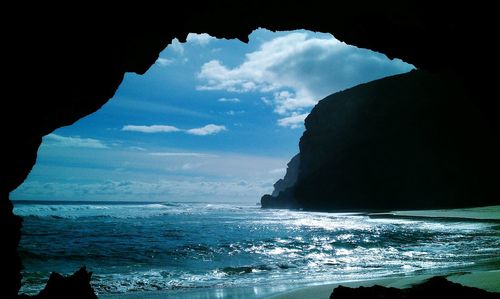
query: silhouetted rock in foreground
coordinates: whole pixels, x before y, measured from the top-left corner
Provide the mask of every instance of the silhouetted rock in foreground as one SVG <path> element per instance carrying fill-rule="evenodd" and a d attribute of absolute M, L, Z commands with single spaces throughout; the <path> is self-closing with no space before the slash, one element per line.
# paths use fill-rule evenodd
<path fill-rule="evenodd" d="M 309 210 L 352 210 L 435 209 L 495 205 L 500 204 L 500 190 L 498 186 L 498 170 L 500 166 L 500 147 L 497 136 L 474 103 L 475 98 L 468 95 L 464 89 L 465 83 L 448 76 L 440 76 L 423 71 L 413 71 L 409 73 L 380 79 L 333 94 L 320 101 L 305 120 L 305 131 L 300 140 L 300 163 L 295 184 L 273 196 L 264 196 L 261 201 L 262 208 L 301 208 Z"/>
<path fill-rule="evenodd" d="M 370 287 L 349 288 L 349 287 L 340 286 L 334 289 L 329 299 L 355 299 L 359 298 L 368 299 L 376 298 L 393 299 L 431 299 L 435 298 L 464 299 L 500 299 L 500 293 L 494 293 L 476 288 L 463 286 L 459 284 L 451 282 L 442 277 L 437 276 L 432 278 L 425 282 L 406 289 L 401 289 L 384 287 L 377 285 Z"/>
<path fill-rule="evenodd" d="M 28 298 L 37 299 L 66 299 L 70 298 L 75 299 L 95 299 L 99 298 L 95 294 L 90 284 L 92 272 L 88 272 L 84 266 L 82 268 L 70 276 L 66 277 L 54 272 L 51 274 L 46 286 L 38 295 L 32 297 L 28 296 L 21 296 L 21 299 L 30 299 Z"/>

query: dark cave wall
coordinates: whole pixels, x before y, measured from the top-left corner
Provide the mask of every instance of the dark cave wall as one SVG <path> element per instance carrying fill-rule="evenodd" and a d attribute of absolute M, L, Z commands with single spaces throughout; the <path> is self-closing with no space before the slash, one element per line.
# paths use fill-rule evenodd
<path fill-rule="evenodd" d="M 85 7 L 56 13 L 48 8 L 33 8 L 22 14 L 21 20 L 26 22 L 26 27 L 8 35 L 8 50 L 15 58 L 12 68 L 14 99 L 2 102 L 3 120 L 14 120 L 15 128 L 4 129 L 13 146 L 12 152 L 31 152 L 40 143 L 40 137 L 59 127 L 68 125 L 100 108 L 115 92 L 126 72 L 144 73 L 154 62 L 161 51 L 176 37 L 183 41 L 189 32 L 205 32 L 220 38 L 236 38 L 245 41 L 251 31 L 259 27 L 275 30 L 291 30 L 300 28 L 331 33 L 347 43 L 383 52 L 390 57 L 398 57 L 423 69 L 453 74 L 471 86 L 485 85 L 491 81 L 485 70 L 494 69 L 496 48 L 487 41 L 496 31 L 487 7 L 431 5 L 410 2 L 404 3 L 385 1 L 374 3 L 352 2 L 351 4 L 342 2 L 325 4 L 321 1 L 290 1 L 285 5 L 275 2 L 253 1 L 244 4 L 231 1 L 216 1 L 162 8 L 144 5 L 118 8 L 114 11 L 102 11 L 97 7 Z M 8 166 L 2 171 L 2 191 L 7 192 L 16 188 L 25 178 L 18 173 L 26 173 L 32 163 L 31 159 L 7 159 Z M 488 97 L 480 104 L 486 107 L 496 107 L 496 101 Z"/>
<path fill-rule="evenodd" d="M 494 58 L 498 50 L 490 40 L 498 35 L 494 14 L 496 10 L 479 2 L 452 5 L 429 3 L 425 1 L 313 1 L 203 1 L 185 1 L 177 5 L 128 4 L 107 8 L 102 5 L 88 5 L 16 4 L 4 12 L 11 16 L 3 28 L 4 71 L 8 77 L 4 99 L 1 103 L 1 117 L 4 142 L 0 176 L 0 212 L 3 253 L 0 258 L 2 280 L 0 287 L 10 297 L 15 296 L 20 286 L 20 263 L 16 252 L 20 234 L 20 219 L 13 215 L 8 193 L 24 181 L 36 160 L 36 153 L 42 137 L 59 127 L 68 125 L 97 110 L 112 97 L 126 72 L 144 73 L 156 60 L 160 51 L 175 37 L 184 40 L 188 32 L 205 32 L 220 38 L 236 38 L 245 41 L 251 31 L 259 27 L 276 30 L 306 29 L 332 33 L 339 39 L 351 44 L 385 53 L 390 57 L 398 57 L 423 69 L 448 74 L 462 81 L 477 97 L 477 104 L 498 132 L 498 124 L 494 117 L 498 110 L 498 104 L 494 97 L 489 96 L 495 85 L 488 71 L 497 69 L 498 63 Z"/>

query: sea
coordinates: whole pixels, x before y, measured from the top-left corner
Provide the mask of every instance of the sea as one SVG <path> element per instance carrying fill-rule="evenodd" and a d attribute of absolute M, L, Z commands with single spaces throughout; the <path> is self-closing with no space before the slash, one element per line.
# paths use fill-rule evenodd
<path fill-rule="evenodd" d="M 84 265 L 93 272 L 92 285 L 98 295 L 149 292 L 174 292 L 197 289 L 251 288 L 260 287 L 269 290 L 282 290 L 289 286 L 301 286 L 375 278 L 421 274 L 438 274 L 476 269 L 500 269 L 500 223 L 489 220 L 404 218 L 374 217 L 367 214 L 333 213 L 263 209 L 253 204 L 224 203 L 132 202 L 64 202 L 16 201 L 14 212 L 23 218 L 22 237 L 19 250 L 24 266 L 22 292 L 33 295 L 42 289 L 52 271 L 69 275 Z"/>

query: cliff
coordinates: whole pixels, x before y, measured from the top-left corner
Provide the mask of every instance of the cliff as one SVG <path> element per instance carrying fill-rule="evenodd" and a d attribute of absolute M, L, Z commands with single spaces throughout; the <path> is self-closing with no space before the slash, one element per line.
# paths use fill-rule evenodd
<path fill-rule="evenodd" d="M 290 161 L 287 165 L 287 168 L 286 173 L 283 179 L 280 179 L 273 185 L 274 189 L 272 194 L 273 198 L 278 196 L 280 192 L 284 191 L 288 188 L 293 186 L 296 182 L 298 177 L 300 161 L 300 154 L 296 154 Z"/>
<path fill-rule="evenodd" d="M 370 210 L 451 208 L 500 204 L 500 191 L 497 187 L 500 149 L 497 137 L 471 98 L 467 96 L 461 84 L 449 77 L 433 75 L 424 71 L 414 71 L 405 74 L 384 78 L 333 94 L 320 101 L 305 120 L 305 131 L 300 141 L 300 163 L 297 182 L 275 196 L 263 196 L 262 207 L 291 207 L 318 210 Z"/>

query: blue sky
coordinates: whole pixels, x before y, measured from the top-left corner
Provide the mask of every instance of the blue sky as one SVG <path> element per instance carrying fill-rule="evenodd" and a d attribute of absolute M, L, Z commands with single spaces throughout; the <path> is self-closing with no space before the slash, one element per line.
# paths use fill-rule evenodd
<path fill-rule="evenodd" d="M 102 109 L 70 126 L 59 129 L 45 137 L 39 151 L 37 163 L 26 182 L 11 194 L 12 199 L 77 200 L 215 201 L 258 202 L 262 194 L 271 192 L 273 183 L 283 175 L 288 161 L 298 150 L 298 141 L 304 129 L 303 121 L 317 101 L 334 92 L 379 78 L 411 70 L 413 66 L 396 59 L 390 61 L 385 55 L 347 45 L 326 34 L 305 31 L 273 32 L 261 29 L 252 33 L 248 44 L 235 40 L 218 40 L 206 34 L 190 34 L 185 44 L 175 40 L 163 51 L 157 61 L 145 75 L 127 74 L 116 94 Z"/>

